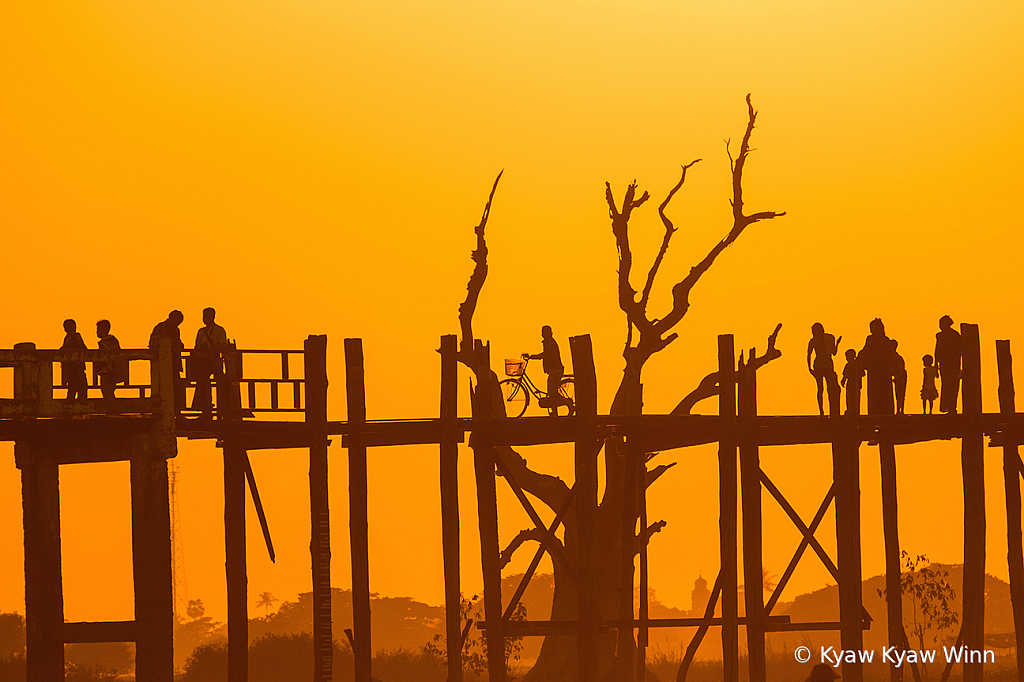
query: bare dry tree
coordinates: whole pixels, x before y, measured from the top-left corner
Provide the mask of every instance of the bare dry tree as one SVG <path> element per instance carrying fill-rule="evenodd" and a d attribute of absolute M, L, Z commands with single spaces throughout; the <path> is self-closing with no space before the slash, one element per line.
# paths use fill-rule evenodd
<path fill-rule="evenodd" d="M 726 144 L 732 176 L 732 225 L 727 234 L 671 289 L 672 307 L 662 318 L 652 317 L 647 308 L 658 272 L 677 228 L 665 213 L 672 199 L 685 183 L 686 174 L 700 159 L 683 165 L 679 181 L 668 193 L 658 210 L 666 232 L 639 294 L 630 281 L 634 261 L 629 239 L 629 222 L 633 212 L 651 198 L 645 190 L 638 198 L 636 181 L 628 185 L 621 204 L 617 205 L 610 184 L 606 184 L 606 198 L 618 255 L 618 303 L 627 320 L 623 375 L 612 404 L 611 415 L 629 415 L 641 413 L 640 389 L 642 368 L 649 358 L 678 338 L 672 330 L 689 310 L 691 290 L 719 256 L 750 224 L 786 215 L 782 212 L 765 211 L 749 214 L 744 212 L 742 179 L 757 115 L 747 94 L 748 123 L 735 158 L 727 139 Z M 653 453 L 626 453 L 622 439 L 610 439 L 605 445 L 605 492 L 598 510 L 598 521 L 601 564 L 597 570 L 598 600 L 602 618 L 609 619 L 632 613 L 634 556 L 666 523 L 659 520 L 638 531 L 635 498 L 626 492 L 636 488 L 637 476 L 626 463 L 639 457 L 645 488 L 659 478 L 672 464 L 647 469 Z M 461 340 L 458 359 L 475 373 L 476 385 L 474 416 L 505 417 L 501 401 L 497 399 L 497 376 L 475 359 L 472 320 L 487 273 L 486 225 L 500 176 L 499 172 L 476 230 L 477 242 L 471 257 L 475 266 L 468 283 L 466 299 L 459 308 Z M 506 565 L 515 551 L 525 542 L 547 540 L 554 548 L 551 553 L 556 581 L 551 616 L 552 620 L 575 620 L 577 603 L 575 583 L 577 530 L 574 504 L 565 507 L 562 542 L 534 529 L 521 532 L 501 554 L 501 565 Z M 570 494 L 570 487 L 557 477 L 532 470 L 524 458 L 507 445 L 494 448 L 499 472 L 555 511 L 564 509 Z M 526 676 L 523 682 L 568 680 L 576 677 L 576 643 L 574 637 L 547 637 L 533 669 Z M 614 633 L 600 635 L 599 658 L 602 679 L 617 661 L 631 670 L 636 649 L 631 630 L 625 629 L 617 640 Z M 757 358 L 752 349 L 748 366 L 759 366 L 780 355 L 774 347 L 778 327 L 769 339 L 769 351 Z M 706 377 L 691 403 L 717 393 L 717 375 Z"/>

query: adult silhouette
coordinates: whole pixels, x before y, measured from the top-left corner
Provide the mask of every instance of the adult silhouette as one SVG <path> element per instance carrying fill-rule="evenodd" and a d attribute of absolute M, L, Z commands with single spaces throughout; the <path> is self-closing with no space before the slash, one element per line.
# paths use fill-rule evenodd
<path fill-rule="evenodd" d="M 94 371 L 99 377 L 100 386 L 103 398 L 107 399 L 115 397 L 115 389 L 116 385 L 128 379 L 128 361 L 123 359 L 94 362 Z M 110 333 L 111 326 L 109 320 L 101 320 L 96 323 L 96 331 L 98 339 L 98 346 L 100 350 L 111 351 L 121 350 L 118 339 Z"/>
<path fill-rule="evenodd" d="M 959 333 L 952 328 L 953 321 L 950 316 L 946 315 L 939 319 L 940 330 L 936 335 L 936 343 L 934 356 L 940 380 L 940 411 L 946 413 L 956 413 L 957 405 L 962 367 L 962 341 Z"/>
<path fill-rule="evenodd" d="M 858 360 L 867 373 L 867 409 L 869 415 L 894 415 L 893 370 L 893 353 L 891 341 L 885 334 L 884 325 L 880 318 L 875 318 L 869 325 L 870 333 L 858 355 Z"/>
<path fill-rule="evenodd" d="M 224 377 L 224 368 L 222 354 L 228 343 L 226 332 L 223 327 L 215 323 L 215 308 L 209 307 L 203 310 L 203 325 L 197 332 L 194 349 L 189 359 L 189 378 L 196 381 L 196 390 L 193 398 L 192 409 L 202 411 L 206 414 L 211 414 L 213 405 L 212 396 L 212 380 L 216 381 L 218 388 L 218 402 L 221 402 L 221 394 Z"/>
<path fill-rule="evenodd" d="M 807 348 L 807 365 L 809 371 L 815 379 L 817 386 L 817 402 L 820 415 L 824 417 L 823 394 L 827 385 L 830 417 L 840 414 L 840 388 L 832 358 L 836 355 L 841 337 L 837 340 L 832 334 L 826 333 L 821 323 L 814 323 L 811 328 L 812 335 Z M 812 365 L 812 353 L 814 358 Z"/>
<path fill-rule="evenodd" d="M 547 404 L 542 406 L 553 408 L 566 402 L 559 394 L 558 387 L 564 375 L 564 367 L 561 360 L 559 347 L 553 336 L 552 328 L 546 325 L 541 329 L 542 341 L 542 352 L 534 355 L 524 353 L 522 357 L 530 359 L 542 359 L 542 369 L 547 373 Z"/>
<path fill-rule="evenodd" d="M 149 342 L 149 348 L 154 349 L 160 338 L 170 338 L 173 351 L 174 395 L 175 409 L 180 410 L 185 402 L 185 385 L 181 376 L 182 370 L 182 358 L 181 354 L 184 349 L 180 334 L 180 326 L 183 321 L 183 314 L 177 310 L 172 310 L 169 314 L 167 319 L 157 324 L 152 331 Z"/>
<path fill-rule="evenodd" d="M 88 381 L 86 375 L 84 362 L 76 361 L 63 361 L 61 365 L 61 372 L 62 386 L 68 387 L 67 400 L 83 400 L 87 399 Z M 67 319 L 62 323 L 66 334 L 60 349 L 65 350 L 85 350 L 87 347 L 78 330 L 74 319 Z"/>

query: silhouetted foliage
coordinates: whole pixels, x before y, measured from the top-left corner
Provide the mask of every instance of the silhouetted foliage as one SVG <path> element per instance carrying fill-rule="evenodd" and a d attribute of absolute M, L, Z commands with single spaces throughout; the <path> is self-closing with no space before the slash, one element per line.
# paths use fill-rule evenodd
<path fill-rule="evenodd" d="M 249 648 L 249 682 L 279 682 L 283 680 L 313 679 L 313 638 L 308 632 L 299 634 L 267 635 L 252 642 Z M 227 675 L 227 643 L 198 646 L 187 661 L 178 682 L 223 682 Z M 346 646 L 342 647 L 335 641 L 334 646 L 334 679 L 340 682 L 352 680 L 353 660 L 351 650 Z"/>
<path fill-rule="evenodd" d="M 90 669 L 99 672 L 111 672 L 115 674 L 131 673 L 134 669 L 135 648 L 132 643 L 122 642 L 108 642 L 104 643 L 80 644 L 65 644 L 65 659 L 68 664 L 83 669 Z"/>
<path fill-rule="evenodd" d="M 467 599 L 462 597 L 460 607 L 460 617 L 461 629 L 465 630 L 466 625 L 471 619 L 474 624 L 467 633 L 462 649 L 464 669 L 475 673 L 482 674 L 487 672 L 487 644 L 486 639 L 475 625 L 483 621 L 483 603 L 480 594 Z M 513 671 L 518 665 L 523 649 L 524 636 L 505 636 L 505 659 L 506 673 L 509 678 L 513 677 Z M 434 635 L 433 639 L 423 647 L 423 653 L 435 658 L 443 664 L 446 657 L 446 636 L 442 633 Z M 525 604 L 520 601 L 509 618 L 513 621 L 523 621 L 527 619 L 527 610 Z"/>
<path fill-rule="evenodd" d="M 23 615 L 16 613 L 0 613 L 0 658 L 7 658 L 24 653 L 25 649 L 25 621 Z"/>

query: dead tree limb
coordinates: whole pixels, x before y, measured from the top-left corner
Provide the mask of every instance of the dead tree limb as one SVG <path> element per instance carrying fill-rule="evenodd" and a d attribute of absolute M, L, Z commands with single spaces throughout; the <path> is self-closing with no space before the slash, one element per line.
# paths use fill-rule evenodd
<path fill-rule="evenodd" d="M 465 300 L 459 307 L 459 320 L 462 336 L 460 348 L 457 356 L 459 361 L 469 368 L 474 370 L 472 319 L 478 302 L 479 296 L 488 272 L 487 255 L 488 255 L 485 237 L 485 230 L 495 192 L 499 181 L 503 173 L 503 169 L 496 177 L 491 190 L 480 221 L 474 230 L 477 238 L 476 247 L 470 255 L 475 265 L 467 285 L 467 295 Z"/>

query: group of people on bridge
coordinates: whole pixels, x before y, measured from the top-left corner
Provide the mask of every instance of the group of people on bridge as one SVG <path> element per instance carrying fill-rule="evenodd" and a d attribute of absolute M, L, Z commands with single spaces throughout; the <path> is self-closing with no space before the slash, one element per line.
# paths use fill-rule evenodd
<path fill-rule="evenodd" d="M 197 332 L 194 346 L 189 355 L 187 379 L 197 382 L 191 409 L 210 414 L 213 408 L 213 384 L 223 382 L 225 352 L 230 346 L 225 329 L 215 322 L 216 309 L 209 307 L 203 310 L 203 325 Z M 182 376 L 183 366 L 182 353 L 186 349 L 181 339 L 180 328 L 185 316 L 178 310 L 172 310 L 166 319 L 153 327 L 148 346 L 153 349 L 160 338 L 169 338 L 173 350 L 174 392 L 175 403 L 180 409 L 185 403 L 185 380 Z M 98 378 L 103 399 L 114 398 L 117 385 L 127 383 L 129 379 L 128 361 L 122 358 L 93 363 L 93 375 Z M 87 398 L 88 383 L 85 361 L 61 361 L 61 386 L 67 387 L 67 400 L 83 400 Z M 76 320 L 66 319 L 63 324 L 65 335 L 61 350 L 84 350 L 88 347 L 77 329 Z M 95 324 L 99 350 L 116 351 L 121 349 L 119 342 L 111 333 L 111 323 L 107 320 L 100 320 Z"/>
<path fill-rule="evenodd" d="M 817 400 L 820 416 L 825 414 L 823 398 L 827 391 L 830 416 L 839 415 L 841 388 L 846 392 L 846 414 L 860 414 L 861 391 L 865 374 L 867 379 L 867 414 L 872 415 L 904 414 L 908 374 L 905 361 L 898 351 L 898 342 L 886 336 L 883 321 L 877 317 L 869 325 L 870 332 L 861 350 L 848 349 L 845 353 L 846 362 L 840 382 L 833 364 L 833 357 L 837 354 L 842 337 L 836 338 L 825 331 L 821 322 L 811 326 L 812 335 L 807 348 L 807 366 L 817 384 Z M 939 410 L 944 413 L 956 413 L 962 367 L 962 344 L 960 334 L 952 328 L 953 320 L 947 314 L 939 320 L 934 356 L 930 354 L 923 355 L 922 386 L 920 393 L 923 413 L 933 414 L 934 401 L 939 398 Z M 938 379 L 942 392 L 935 384 Z"/>

